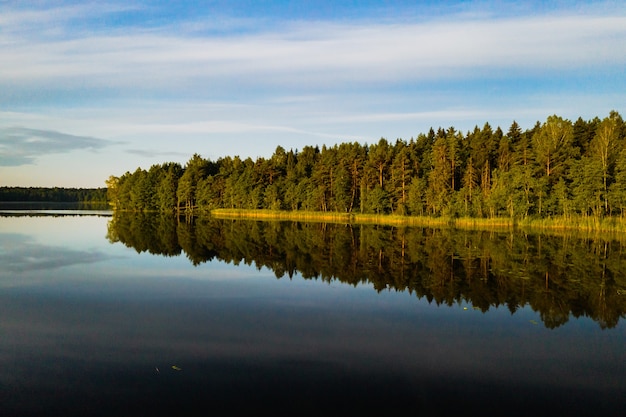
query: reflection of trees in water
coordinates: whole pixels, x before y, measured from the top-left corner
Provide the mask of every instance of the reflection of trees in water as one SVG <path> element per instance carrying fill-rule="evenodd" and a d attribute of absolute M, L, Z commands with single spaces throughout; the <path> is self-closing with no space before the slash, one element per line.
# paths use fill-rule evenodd
<path fill-rule="evenodd" d="M 298 274 L 304 278 L 330 282 L 336 280 L 356 286 L 362 284 L 372 285 L 376 291 L 390 290 L 405 291 L 438 304 L 452 305 L 466 302 L 483 311 L 504 305 L 513 313 L 526 304 L 539 313 L 546 327 L 555 328 L 567 322 L 570 317 L 590 317 L 604 328 L 615 327 L 626 310 L 626 251 L 620 241 L 575 237 L 571 235 L 554 236 L 516 232 L 495 232 L 386 226 L 266 221 L 224 220 L 203 217 L 184 219 L 164 215 L 116 213 L 109 222 L 107 238 L 112 242 L 121 242 L 137 251 L 176 257 L 183 252 L 194 265 L 217 259 L 237 265 L 241 263 L 272 269 L 277 278 Z"/>

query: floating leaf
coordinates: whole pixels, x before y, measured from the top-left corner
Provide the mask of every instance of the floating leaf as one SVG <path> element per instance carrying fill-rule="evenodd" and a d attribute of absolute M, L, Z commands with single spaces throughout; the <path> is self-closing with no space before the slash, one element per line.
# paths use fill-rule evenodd
<path fill-rule="evenodd" d="M 172 369 L 177 371 L 181 371 L 182 369 L 177 366 L 173 365 L 172 365 L 171 369 L 172 367 Z"/>

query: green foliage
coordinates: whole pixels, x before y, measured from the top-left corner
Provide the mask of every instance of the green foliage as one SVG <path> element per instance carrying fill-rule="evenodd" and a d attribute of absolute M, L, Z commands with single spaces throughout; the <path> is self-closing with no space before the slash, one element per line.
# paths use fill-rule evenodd
<path fill-rule="evenodd" d="M 605 118 L 585 121 L 580 118 L 573 123 L 554 114 L 524 131 L 514 120 L 505 135 L 500 127 L 493 128 L 488 122 L 464 134 L 453 127 L 434 129 L 413 139 L 390 142 L 383 138 L 370 146 L 354 142 L 318 147 L 306 146 L 300 151 L 278 146 L 271 158 L 243 159 L 229 155 L 214 162 L 195 154 L 184 167 L 171 163 L 153 166 L 147 171 L 142 169 L 106 180 L 108 197 L 115 209 L 139 211 L 155 210 L 163 212 L 181 210 L 190 213 L 224 208 L 359 213 L 381 215 L 490 218 L 501 217 L 515 219 L 585 216 L 601 217 L 626 214 L 626 155 L 624 151 L 626 125 L 618 112 L 613 111 Z"/>
<path fill-rule="evenodd" d="M 573 146 L 574 140 L 572 123 L 556 115 L 548 116 L 546 121 L 541 128 L 532 138 L 536 161 L 541 168 L 543 175 L 548 178 L 550 184 L 554 183 L 558 180 L 558 176 L 564 174 L 568 163 L 575 154 L 576 150 Z"/>

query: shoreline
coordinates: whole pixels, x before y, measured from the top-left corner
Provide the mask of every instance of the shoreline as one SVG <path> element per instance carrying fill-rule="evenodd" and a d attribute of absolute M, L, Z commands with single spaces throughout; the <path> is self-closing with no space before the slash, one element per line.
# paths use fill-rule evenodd
<path fill-rule="evenodd" d="M 421 227 L 448 227 L 462 229 L 494 231 L 520 230 L 535 231 L 552 231 L 594 233 L 609 233 L 624 234 L 626 230 L 626 220 L 618 218 L 603 218 L 585 217 L 521 219 L 501 218 L 455 218 L 420 216 L 375 215 L 369 214 L 302 211 L 278 211 L 262 209 L 255 210 L 243 209 L 214 209 L 209 212 L 211 216 L 222 219 L 279 220 L 352 224 L 374 224 L 394 226 Z"/>

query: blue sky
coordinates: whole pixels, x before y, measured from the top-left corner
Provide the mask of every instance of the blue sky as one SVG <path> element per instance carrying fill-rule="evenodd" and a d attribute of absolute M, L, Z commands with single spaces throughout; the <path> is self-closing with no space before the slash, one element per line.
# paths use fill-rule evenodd
<path fill-rule="evenodd" d="M 554 114 L 573 120 L 607 116 L 612 109 L 626 117 L 626 5 L 621 1 L 526 1 L 278 1 L 10 1 L 0 1 L 0 186 L 104 187 L 107 177 L 166 162 L 186 163 L 195 152 L 212 161 L 225 156 L 270 157 L 278 146 L 296 151 L 308 145 L 330 146 L 343 142 L 376 143 L 380 138 L 408 140 L 433 128 L 453 126 L 464 133 L 487 122 L 506 131 L 515 119 L 524 130 Z"/>

